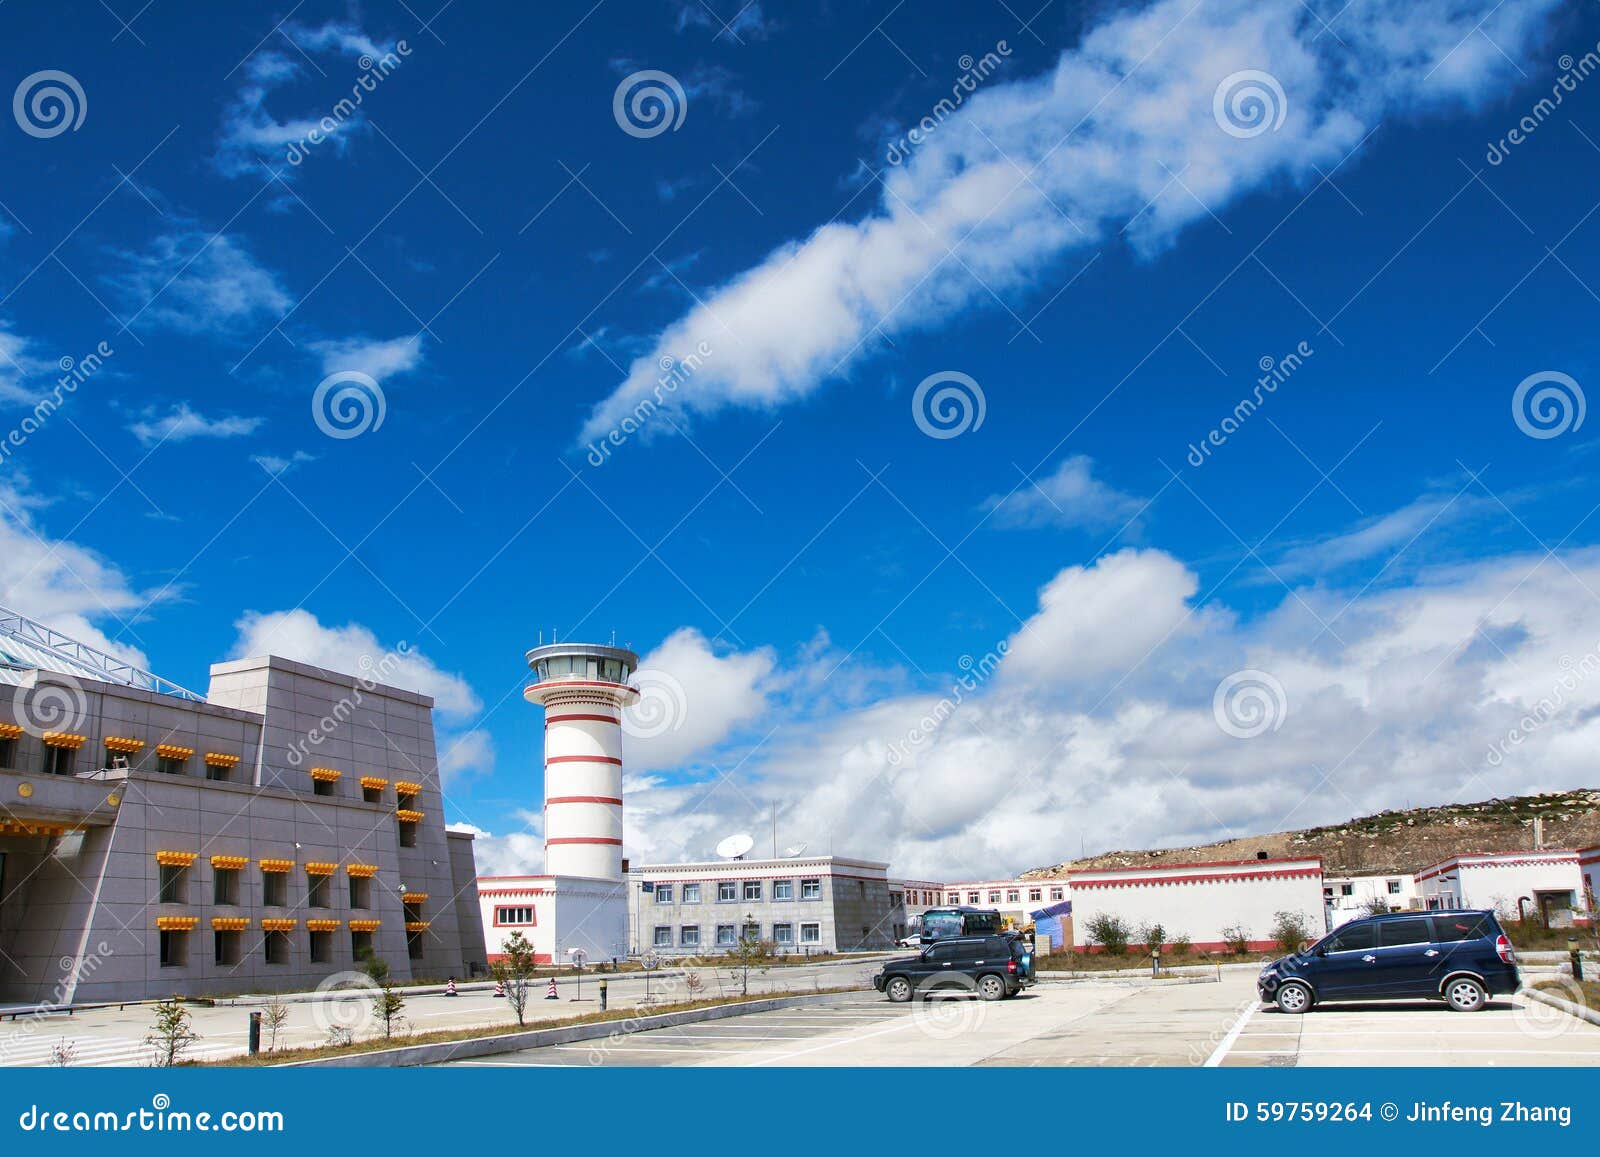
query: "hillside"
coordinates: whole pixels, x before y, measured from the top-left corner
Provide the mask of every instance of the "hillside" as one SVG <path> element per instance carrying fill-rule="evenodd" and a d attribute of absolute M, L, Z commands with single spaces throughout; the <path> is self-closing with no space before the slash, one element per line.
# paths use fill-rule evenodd
<path fill-rule="evenodd" d="M 1024 877 L 1056 876 L 1071 870 L 1256 859 L 1261 851 L 1271 858 L 1321 856 L 1328 875 L 1411 873 L 1455 854 L 1533 849 L 1535 818 L 1542 819 L 1544 848 L 1575 848 L 1600 844 L 1600 790 L 1580 790 L 1384 812 L 1335 825 L 1234 839 L 1198 846 L 1146 851 L 1115 851 L 1024 872 Z"/>

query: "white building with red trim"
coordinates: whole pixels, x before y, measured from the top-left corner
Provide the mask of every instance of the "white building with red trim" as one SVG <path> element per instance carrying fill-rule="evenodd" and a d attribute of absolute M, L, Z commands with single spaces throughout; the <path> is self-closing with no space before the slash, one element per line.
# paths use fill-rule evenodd
<path fill-rule="evenodd" d="M 1418 871 L 1416 878 L 1423 905 L 1430 909 L 1452 908 L 1491 909 L 1508 919 L 1540 918 L 1549 926 L 1562 926 L 1575 920 L 1586 923 L 1588 915 L 1579 853 L 1570 849 L 1457 855 Z"/>
<path fill-rule="evenodd" d="M 1592 919 L 1597 907 L 1597 897 L 1600 897 L 1600 844 L 1578 850 L 1579 864 L 1584 894 L 1581 898 L 1585 909 L 1590 913 Z"/>
<path fill-rule="evenodd" d="M 1120 917 L 1138 937 L 1139 928 L 1161 924 L 1166 944 L 1185 936 L 1197 951 L 1224 950 L 1227 929 L 1241 928 L 1253 952 L 1276 948 L 1270 933 L 1279 912 L 1298 912 L 1314 937 L 1325 929 L 1322 861 L 1318 858 L 1300 859 L 1266 859 L 1076 871 L 1069 874 L 1074 946 L 1079 951 L 1091 950 L 1087 929 L 1099 914 Z"/>

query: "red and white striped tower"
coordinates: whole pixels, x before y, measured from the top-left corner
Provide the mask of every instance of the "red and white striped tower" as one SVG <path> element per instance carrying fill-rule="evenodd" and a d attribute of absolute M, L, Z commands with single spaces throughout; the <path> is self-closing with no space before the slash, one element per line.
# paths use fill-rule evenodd
<path fill-rule="evenodd" d="M 525 689 L 524 698 L 545 708 L 544 775 L 545 874 L 622 882 L 623 809 L 621 709 L 637 700 L 640 692 L 628 683 L 638 663 L 637 654 L 622 648 L 581 643 L 540 646 L 526 653 L 537 680 Z"/>

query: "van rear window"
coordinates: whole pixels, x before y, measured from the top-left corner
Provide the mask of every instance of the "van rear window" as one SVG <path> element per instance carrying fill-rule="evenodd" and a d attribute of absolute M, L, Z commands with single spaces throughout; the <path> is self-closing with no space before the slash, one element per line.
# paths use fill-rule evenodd
<path fill-rule="evenodd" d="M 1379 927 L 1380 946 L 1396 946 L 1427 943 L 1431 941 L 1433 933 L 1428 918 L 1415 918 L 1380 922 Z"/>
<path fill-rule="evenodd" d="M 1436 917 L 1432 918 L 1436 942 L 1456 942 L 1479 938 L 1487 934 L 1487 921 L 1485 917 L 1465 915 Z"/>

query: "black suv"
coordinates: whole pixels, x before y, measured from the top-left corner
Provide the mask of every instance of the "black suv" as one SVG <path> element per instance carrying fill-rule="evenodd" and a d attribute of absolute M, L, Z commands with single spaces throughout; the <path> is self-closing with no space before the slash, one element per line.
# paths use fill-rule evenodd
<path fill-rule="evenodd" d="M 896 1003 L 909 1001 L 915 996 L 947 996 L 962 992 L 975 992 L 984 999 L 993 1001 L 1010 997 L 1033 983 L 1032 955 L 1027 945 L 1013 934 L 998 934 L 939 940 L 916 956 L 887 961 L 873 980 L 874 987 Z"/>
<path fill-rule="evenodd" d="M 1456 1011 L 1476 1011 L 1486 1006 L 1489 995 L 1517 992 L 1520 979 L 1512 946 L 1492 911 L 1479 910 L 1392 913 L 1350 921 L 1300 953 L 1281 958 L 1264 967 L 1257 980 L 1260 997 L 1286 1013 L 1300 1014 L 1323 1002 L 1428 998 L 1442 1001 Z"/>

